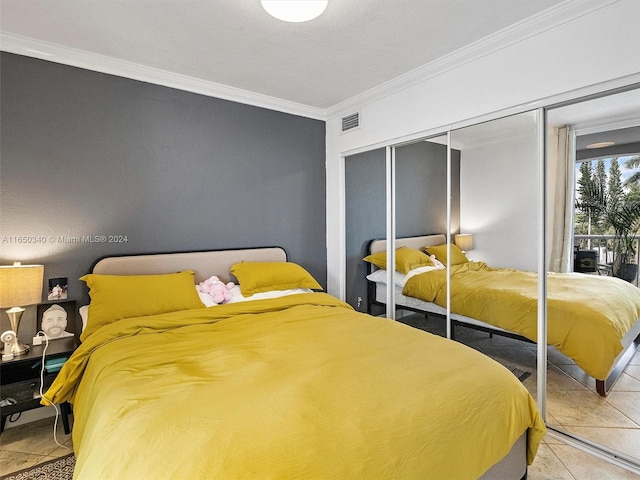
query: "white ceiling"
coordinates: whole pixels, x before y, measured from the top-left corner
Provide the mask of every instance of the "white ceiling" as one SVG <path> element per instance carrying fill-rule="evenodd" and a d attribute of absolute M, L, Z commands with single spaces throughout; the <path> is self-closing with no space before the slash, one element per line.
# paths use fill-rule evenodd
<path fill-rule="evenodd" d="M 0 25 L 3 50 L 65 63 L 61 50 L 82 57 L 87 65 L 118 61 L 119 65 L 142 66 L 159 77 L 165 74 L 231 88 L 321 110 L 325 110 L 427 65 L 466 49 L 482 47 L 489 40 L 518 41 L 513 35 L 521 30 L 526 37 L 526 26 L 534 20 L 541 24 L 554 14 L 584 8 L 584 0 L 331 0 L 325 13 L 316 20 L 297 24 L 281 22 L 269 16 L 262 8 L 259 0 L 0 0 Z"/>

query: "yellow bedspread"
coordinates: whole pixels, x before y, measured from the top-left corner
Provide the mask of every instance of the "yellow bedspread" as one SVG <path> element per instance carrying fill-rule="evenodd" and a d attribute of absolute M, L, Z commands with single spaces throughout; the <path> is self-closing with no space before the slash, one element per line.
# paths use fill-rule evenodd
<path fill-rule="evenodd" d="M 77 458 L 75 479 L 205 478 L 238 479 L 269 478 L 365 479 L 382 478 L 476 479 L 508 452 L 516 439 L 528 429 L 528 459 L 531 463 L 546 428 L 530 395 L 513 374 L 499 364 L 470 348 L 390 320 L 359 313 L 328 294 L 314 293 L 128 319 L 103 327 L 85 341 L 66 363 L 45 397 L 56 402 L 71 400 L 74 406 L 73 442 Z"/>
<path fill-rule="evenodd" d="M 575 273 L 549 273 L 548 277 L 547 294 L 548 342 L 573 360 L 592 377 L 602 380 L 606 378 L 618 354 L 624 348 L 620 340 L 631 328 L 640 316 L 640 290 L 629 283 L 614 277 L 594 276 Z M 451 267 L 451 311 L 520 334 L 533 341 L 537 341 L 537 319 L 538 277 L 536 273 L 507 269 L 491 268 L 482 262 L 469 262 Z M 446 270 L 438 270 L 417 275 L 408 279 L 402 294 L 446 306 Z"/>

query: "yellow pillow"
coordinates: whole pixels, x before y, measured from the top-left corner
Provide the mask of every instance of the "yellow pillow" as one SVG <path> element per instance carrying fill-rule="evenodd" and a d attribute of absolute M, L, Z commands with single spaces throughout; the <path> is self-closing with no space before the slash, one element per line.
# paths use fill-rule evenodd
<path fill-rule="evenodd" d="M 152 275 L 107 275 L 87 274 L 79 279 L 85 281 L 90 290 L 89 295 L 91 299 L 88 310 L 88 323 L 79 339 L 83 341 L 100 327 L 121 319 L 204 307 L 196 291 L 193 271 L 184 271 L 180 273 Z"/>
<path fill-rule="evenodd" d="M 323 290 L 322 286 L 300 265 L 290 262 L 277 262 L 243 262 L 235 264 L 231 267 L 230 271 L 238 280 L 241 292 L 243 296 L 248 297 L 256 293 L 278 290 L 284 290 L 300 288 L 305 288 L 317 290 Z"/>
<path fill-rule="evenodd" d="M 406 274 L 413 269 L 424 266 L 433 266 L 434 264 L 427 254 L 416 249 L 409 247 L 401 247 L 395 250 L 395 258 L 396 270 L 402 273 Z M 386 269 L 387 261 L 387 255 L 385 251 L 366 256 L 363 260 L 373 264 L 382 269 Z"/>
<path fill-rule="evenodd" d="M 436 246 L 429 246 L 425 247 L 425 249 L 429 255 L 434 255 L 439 261 L 445 265 L 447 265 L 447 244 L 444 244 Z M 451 260 L 451 265 L 455 265 L 465 263 L 470 261 L 461 250 L 454 244 L 450 244 Z"/>

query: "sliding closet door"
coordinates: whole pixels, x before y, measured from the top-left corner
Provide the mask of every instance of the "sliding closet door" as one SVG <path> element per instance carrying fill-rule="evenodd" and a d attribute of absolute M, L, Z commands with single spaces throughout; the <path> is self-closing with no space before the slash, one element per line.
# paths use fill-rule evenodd
<path fill-rule="evenodd" d="M 640 205 L 640 88 L 610 94 L 507 117 L 454 130 L 446 135 L 370 151 L 346 158 L 346 298 L 357 310 L 367 310 L 367 266 L 362 260 L 372 239 L 385 239 L 388 251 L 404 237 L 441 233 L 451 242 L 446 251 L 459 248 L 470 261 L 468 269 L 514 269 L 525 273 L 516 287 L 529 295 L 528 308 L 492 313 L 470 328 L 456 296 L 459 266 L 447 262 L 447 293 L 444 309 L 431 316 L 411 311 L 425 308 L 404 298 L 390 271 L 377 293 L 379 300 L 408 308 L 397 310 L 376 306 L 371 313 L 386 315 L 467 344 L 512 369 L 535 398 L 552 432 L 629 470 L 640 469 L 640 340 L 635 329 L 624 338 L 629 357 L 617 382 L 605 398 L 598 394 L 593 376 L 561 350 L 566 347 L 556 334 L 557 315 L 548 313 L 553 309 L 556 272 L 603 277 L 615 276 L 619 266 L 615 259 L 615 239 L 611 227 L 585 208 L 580 193 L 587 183 L 598 184 L 606 192 L 617 191 L 619 198 L 631 205 Z M 638 265 L 640 245 L 634 237 L 628 262 Z M 483 322 L 490 328 L 502 328 L 520 335 L 495 335 L 483 330 Z M 627 280 L 634 288 L 640 288 L 637 273 Z M 516 283 L 506 284 L 495 288 L 507 291 Z M 604 143 L 603 150 L 587 145 Z M 625 280 L 601 278 L 604 282 Z"/>
<path fill-rule="evenodd" d="M 617 208 L 628 208 L 630 213 L 636 212 L 639 221 L 631 229 L 635 231 L 639 224 L 640 184 L 636 175 L 640 175 L 640 90 L 636 89 L 589 99 L 549 109 L 546 116 L 547 152 L 547 220 L 548 268 L 554 272 L 571 272 L 592 282 L 596 291 L 588 298 L 580 297 L 585 307 L 595 306 L 596 298 L 611 299 L 611 307 L 606 309 L 612 319 L 619 302 L 612 299 L 608 284 L 624 283 L 633 290 L 638 288 L 637 273 L 624 280 L 611 277 L 622 276 L 618 263 L 618 242 L 612 225 L 602 213 L 588 208 L 589 184 L 598 185 L 608 202 L 608 216 Z M 623 372 L 605 398 L 597 392 L 595 379 L 584 370 L 599 368 L 594 359 L 602 355 L 590 348 L 579 362 L 562 353 L 562 342 L 553 337 L 552 330 L 555 321 L 549 312 L 549 343 L 556 344 L 548 349 L 547 420 L 550 427 L 617 457 L 617 461 L 633 463 L 640 468 L 640 354 L 637 350 L 640 338 L 632 345 L 638 331 L 626 335 L 625 345 L 631 344 L 627 354 L 632 359 L 619 367 Z M 638 264 L 638 238 L 631 241 L 630 263 Z M 578 326 L 592 332 L 597 328 L 582 314 Z M 554 278 L 549 278 L 549 300 L 555 294 Z M 598 335 L 598 345 L 606 343 L 605 336 Z"/>
<path fill-rule="evenodd" d="M 385 239 L 387 228 L 387 168 L 386 149 L 383 148 L 345 157 L 345 186 L 346 280 L 346 301 L 359 311 L 367 311 L 369 295 L 367 280 L 368 266 L 362 259 L 368 254 L 369 243 L 375 239 Z M 374 306 L 372 312 L 377 315 L 384 314 L 384 307 Z"/>
<path fill-rule="evenodd" d="M 403 244 L 403 239 L 434 234 L 445 234 L 448 230 L 447 216 L 448 202 L 447 180 L 448 176 L 447 145 L 447 136 L 444 135 L 395 146 L 392 151 L 395 200 L 394 216 L 395 222 L 396 247 Z M 435 310 L 434 315 L 425 315 L 423 308 L 424 303 L 417 299 L 402 295 L 402 284 L 395 285 L 396 319 L 404 323 L 445 336 L 447 331 L 445 305 L 429 307 L 429 311 Z M 412 243 L 409 248 L 424 251 L 424 243 Z M 459 190 L 456 185 L 453 195 L 457 201 Z M 455 168 L 454 177 L 458 173 Z"/>
<path fill-rule="evenodd" d="M 460 312 L 461 305 L 457 279 L 468 268 L 481 274 L 489 268 L 515 269 L 527 272 L 520 281 L 531 301 L 517 312 L 507 309 L 485 309 L 486 318 L 479 319 L 490 326 L 516 332 L 533 340 L 537 339 L 537 324 L 538 284 L 540 179 L 537 116 L 535 112 L 528 112 L 451 131 L 452 154 L 459 156 L 459 177 L 451 180 L 459 183 L 459 223 L 453 215 L 451 226 L 452 240 L 471 262 L 467 264 L 449 263 L 452 312 Z M 490 334 L 480 329 L 463 326 L 454 327 L 455 338 L 495 359 L 516 373 L 535 398 L 537 391 L 537 348 L 535 343 L 511 336 Z M 516 280 L 504 277 L 504 285 L 499 285 L 497 280 L 486 280 L 499 290 L 508 290 Z M 453 321 L 459 316 L 452 313 Z M 463 324 L 468 322 L 462 317 Z"/>

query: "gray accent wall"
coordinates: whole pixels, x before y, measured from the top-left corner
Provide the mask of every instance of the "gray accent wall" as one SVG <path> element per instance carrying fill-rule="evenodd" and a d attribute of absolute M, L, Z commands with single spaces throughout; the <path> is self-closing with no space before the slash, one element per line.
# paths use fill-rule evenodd
<path fill-rule="evenodd" d="M 87 302 L 86 286 L 77 279 L 104 255 L 280 245 L 286 249 L 290 260 L 301 264 L 326 286 L 325 122 L 319 121 L 96 72 L 3 52 L 1 58 L 0 263 L 43 263 L 46 278 L 68 277 L 70 299 Z"/>

